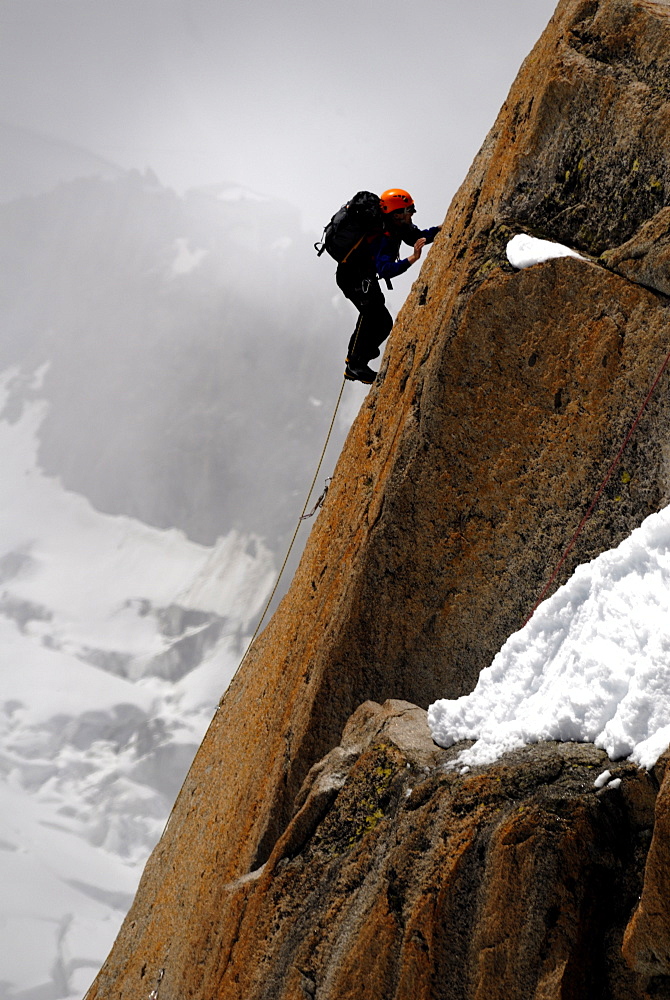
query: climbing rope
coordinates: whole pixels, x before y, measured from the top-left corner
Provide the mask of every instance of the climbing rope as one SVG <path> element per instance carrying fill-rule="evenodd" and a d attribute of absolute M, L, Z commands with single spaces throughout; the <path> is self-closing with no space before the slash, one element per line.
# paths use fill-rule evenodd
<path fill-rule="evenodd" d="M 248 655 L 258 634 L 275 595 L 295 542 L 320 470 L 323 462 L 334 426 L 342 396 L 346 379 L 343 379 L 333 413 L 324 445 L 298 522 L 273 588 L 253 634 L 231 680 L 231 682 L 240 670 Z M 158 989 L 165 970 L 161 970 L 156 987 L 151 996 L 155 1000 L 158 995 Z M 329 480 L 323 493 L 315 507 L 313 513 L 321 506 L 327 492 Z M 165 823 L 161 837 L 165 834 L 172 814 L 169 815 Z M 188 780 L 188 775 L 184 778 L 179 794 L 180 795 Z M 221 706 L 220 701 L 214 712 L 218 712 Z"/>
<path fill-rule="evenodd" d="M 235 672 L 235 676 L 244 662 L 261 628 L 262 624 L 274 598 L 298 534 L 302 521 L 312 516 L 323 505 L 332 477 L 327 480 L 324 491 L 318 499 L 312 511 L 308 514 L 306 513 L 309 502 L 325 456 L 337 415 L 347 378 L 345 374 L 341 385 L 323 448 L 301 513 L 274 586 L 250 641 L 244 654 Z M 360 311 L 349 350 L 352 357 L 357 345 L 364 314 Z"/>
<path fill-rule="evenodd" d="M 290 556 L 303 520 L 313 515 L 323 504 L 332 477 L 327 480 L 325 489 L 310 514 L 306 513 L 328 446 L 332 433 L 342 397 L 346 378 L 342 382 L 321 454 L 299 518 L 284 559 L 276 579 L 274 586 L 265 606 L 244 654 L 234 674 L 239 671 L 260 631 L 261 627 L 274 598 Z"/>
<path fill-rule="evenodd" d="M 611 464 L 590 505 L 581 520 L 558 563 L 532 609 L 523 624 L 526 625 L 546 596 L 578 539 L 585 525 L 592 514 L 604 490 L 621 458 L 626 447 L 639 423 L 642 416 L 656 388 L 670 361 L 670 351 L 669 351 L 650 388 L 614 459 Z"/>

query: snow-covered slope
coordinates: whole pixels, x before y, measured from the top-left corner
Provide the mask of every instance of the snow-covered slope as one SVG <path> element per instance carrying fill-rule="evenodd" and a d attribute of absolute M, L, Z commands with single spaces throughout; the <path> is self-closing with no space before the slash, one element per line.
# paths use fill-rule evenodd
<path fill-rule="evenodd" d="M 0 482 L 0 811 L 0 997 L 49 1000 L 82 995 L 107 952 L 128 907 L 147 854 L 159 836 L 180 783 L 234 669 L 274 575 L 273 558 L 259 539 L 232 532 L 210 547 L 190 542 L 181 531 L 153 529 L 127 516 L 107 516 L 39 471 L 35 460 L 38 432 L 46 410 L 43 402 L 28 403 L 10 423 L 5 407 L 15 370 L 0 378 L 0 450 L 3 472 Z"/>
<path fill-rule="evenodd" d="M 317 258 L 294 209 L 231 183 L 179 197 L 149 173 L 109 171 L 83 153 L 9 131 L 8 152 L 43 168 L 34 195 L 0 205 L 0 738 L 0 1000 L 54 1000 L 82 994 L 107 952 L 197 746 L 245 647 L 305 498 L 341 382 L 343 354 L 354 319 L 333 285 L 333 265 Z M 348 425 L 345 419 L 334 433 L 330 456 L 336 455 Z M 360 401 L 361 395 L 350 389 L 341 411 Z"/>

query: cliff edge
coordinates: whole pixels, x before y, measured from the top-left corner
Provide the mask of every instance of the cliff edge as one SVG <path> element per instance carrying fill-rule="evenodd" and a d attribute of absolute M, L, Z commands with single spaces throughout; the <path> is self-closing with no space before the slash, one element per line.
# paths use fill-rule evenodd
<path fill-rule="evenodd" d="M 246 994 L 234 952 L 245 954 L 243 911 L 292 828 L 295 801 L 309 770 L 337 746 L 348 718 L 364 703 L 395 699 L 420 705 L 468 692 L 507 636 L 523 624 L 624 438 L 669 348 L 664 242 L 670 240 L 666 204 L 670 190 L 670 3 L 647 0 L 561 0 L 549 25 L 523 66 L 444 223 L 393 330 L 380 374 L 349 435 L 290 591 L 227 690 L 155 852 L 112 952 L 88 995 L 90 999 L 311 996 L 584 997 L 559 976 L 532 993 L 494 993 L 489 985 L 421 993 L 386 964 L 378 992 L 356 993 L 353 986 L 309 987 L 309 979 L 264 979 L 260 965 Z M 618 543 L 650 513 L 667 504 L 670 404 L 665 384 L 654 396 L 623 458 L 624 479 L 604 494 L 555 584 L 563 582 L 577 564 Z M 583 253 L 587 259 L 562 258 L 518 273 L 506 262 L 505 243 L 518 231 L 559 241 Z M 554 749 L 546 772 L 542 749 L 528 752 L 533 782 L 564 768 L 592 766 L 579 749 Z M 479 961 L 503 962 L 478 923 Z M 396 937 L 370 933 L 369 948 L 395 948 Z M 603 846 L 586 805 L 581 831 L 591 830 L 598 851 Z M 280 921 L 284 887 L 268 888 Z M 473 803 L 500 773 L 476 781 Z M 506 908 L 502 889 L 483 906 Z M 444 906 L 459 907 L 460 889 Z M 511 916 L 505 935 L 518 934 Z"/>

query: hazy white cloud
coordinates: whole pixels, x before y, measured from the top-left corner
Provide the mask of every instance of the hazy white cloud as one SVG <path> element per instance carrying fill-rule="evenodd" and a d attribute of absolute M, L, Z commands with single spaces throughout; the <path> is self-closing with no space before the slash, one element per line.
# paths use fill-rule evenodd
<path fill-rule="evenodd" d="M 555 0 L 474 0 L 418 0 L 410 7 L 402 0 L 290 0 L 242 3 L 207 0 L 0 0 L 0 118 L 75 143 L 123 166 L 152 167 L 166 183 L 181 188 L 230 179 L 302 205 L 307 223 L 316 227 L 351 190 L 401 185 L 413 190 L 426 223 L 439 220 L 495 116 L 520 64 L 552 14 Z"/>

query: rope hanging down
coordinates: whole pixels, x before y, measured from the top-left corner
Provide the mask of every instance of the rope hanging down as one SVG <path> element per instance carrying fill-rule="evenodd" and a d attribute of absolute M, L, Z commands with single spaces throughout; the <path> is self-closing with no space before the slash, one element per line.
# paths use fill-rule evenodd
<path fill-rule="evenodd" d="M 301 513 L 274 586 L 247 648 L 236 669 L 235 674 L 239 671 L 260 631 L 263 622 L 273 600 L 286 566 L 303 520 L 313 515 L 319 507 L 323 505 L 332 477 L 327 480 L 325 490 L 317 501 L 313 511 L 309 514 L 306 513 L 309 502 L 322 465 L 331 436 L 347 379 L 345 374 L 341 385 L 323 448 Z M 360 313 L 356 325 L 350 349 L 352 356 L 357 344 L 363 315 Z"/>
<path fill-rule="evenodd" d="M 522 625 L 526 625 L 546 596 L 579 537 L 586 523 L 592 514 L 604 490 L 621 458 L 628 443 L 638 425 L 643 414 L 656 388 L 670 361 L 670 351 L 669 351 L 620 447 L 596 493 L 590 505 L 581 520 L 558 563 L 532 609 Z"/>
<path fill-rule="evenodd" d="M 246 659 L 259 632 L 262 624 L 269 609 L 288 561 L 312 493 L 331 437 L 342 396 L 346 379 L 343 379 L 326 438 L 317 467 L 306 498 L 304 506 L 272 591 L 252 636 L 231 680 L 236 676 Z M 151 997 L 157 997 L 159 985 L 163 977 L 164 970 L 161 970 L 155 991 L 154 990 Z M 322 505 L 328 486 L 327 486 L 314 509 L 313 513 Z M 162 836 L 167 829 L 172 814 L 171 813 L 164 825 Z M 180 795 L 188 779 L 188 774 L 181 785 Z M 215 711 L 217 714 L 221 706 L 220 701 Z"/>
<path fill-rule="evenodd" d="M 332 477 L 327 480 L 325 489 L 310 514 L 306 513 L 328 446 L 332 433 L 342 397 L 346 379 L 343 379 L 323 448 L 297 524 L 289 545 L 283 562 L 270 595 L 246 650 L 235 672 L 239 671 L 260 631 L 261 627 L 274 598 L 291 553 L 303 520 L 312 516 L 323 505 Z"/>

